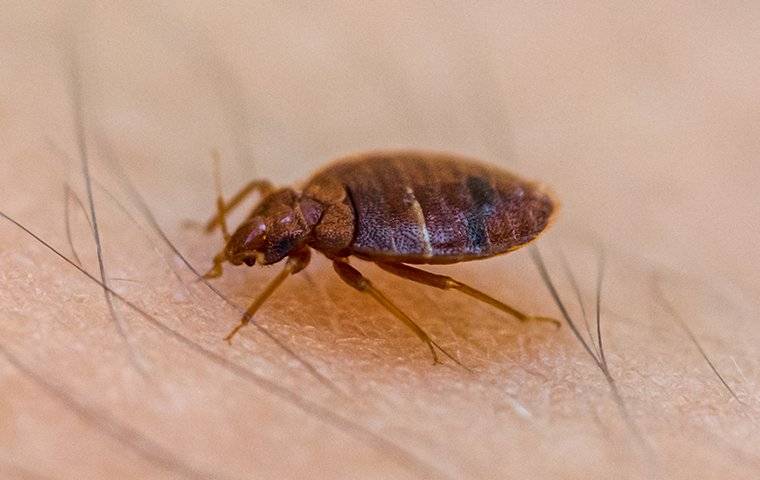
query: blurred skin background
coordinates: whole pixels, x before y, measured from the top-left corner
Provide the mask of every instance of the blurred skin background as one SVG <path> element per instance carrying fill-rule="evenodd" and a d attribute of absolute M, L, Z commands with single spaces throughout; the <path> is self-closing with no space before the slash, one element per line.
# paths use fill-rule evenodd
<path fill-rule="evenodd" d="M 332 2 L 320 4 L 198 1 L 149 3 L 4 2 L 0 31 L 0 209 L 94 276 L 90 279 L 7 220 L 0 227 L 0 477 L 9 478 L 755 478 L 760 466 L 758 338 L 760 178 L 760 7 L 755 3 L 620 2 L 596 4 L 517 2 Z M 281 267 L 231 268 L 212 284 L 233 306 L 196 279 L 157 230 L 201 273 L 222 244 L 197 226 L 215 212 L 211 149 L 220 150 L 223 188 L 227 197 L 255 177 L 295 187 L 332 158 L 357 151 L 397 147 L 426 148 L 470 155 L 551 185 L 563 204 L 558 222 L 536 245 L 586 348 L 565 321 L 561 330 L 518 323 L 459 294 L 402 282 L 363 262 L 354 263 L 471 371 L 450 362 L 434 367 L 424 345 L 384 310 L 340 282 L 322 256 L 274 295 L 232 347 L 221 341 L 245 307 Z M 529 312 L 564 319 L 526 248 L 504 257 L 431 269 L 453 276 Z M 102 262 L 98 255 L 78 135 L 83 134 Z M 100 274 L 119 299 L 103 293 Z M 597 339 L 597 297 L 602 345 Z"/>

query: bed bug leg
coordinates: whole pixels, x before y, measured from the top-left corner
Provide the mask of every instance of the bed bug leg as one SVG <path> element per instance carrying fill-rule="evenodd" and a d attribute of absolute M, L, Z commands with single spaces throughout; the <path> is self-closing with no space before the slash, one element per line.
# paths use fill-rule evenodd
<path fill-rule="evenodd" d="M 226 256 L 224 250 L 215 255 L 212 268 L 201 277 L 204 279 L 212 279 L 220 277 L 223 273 L 223 269 L 222 265 L 226 260 Z"/>
<path fill-rule="evenodd" d="M 376 263 L 379 267 L 393 274 L 412 281 L 445 290 L 452 289 L 458 290 L 467 295 L 509 314 L 522 322 L 533 321 L 549 322 L 560 328 L 560 322 L 553 318 L 532 316 L 526 314 L 476 289 L 447 276 L 436 274 L 400 263 Z"/>
<path fill-rule="evenodd" d="M 229 202 L 223 203 L 223 206 L 218 208 L 217 214 L 208 221 L 205 226 L 205 231 L 209 233 L 223 225 L 227 215 L 239 205 L 244 200 L 250 195 L 257 192 L 263 197 L 271 193 L 274 189 L 273 185 L 267 180 L 254 180 L 245 186 L 230 199 Z"/>
<path fill-rule="evenodd" d="M 334 260 L 333 265 L 335 270 L 343 281 L 352 287 L 371 296 L 387 310 L 400 320 L 418 336 L 428 347 L 433 357 L 434 364 L 440 363 L 436 350 L 436 348 L 453 361 L 464 368 L 466 367 L 439 345 L 415 322 L 384 295 L 367 279 L 356 269 L 350 265 L 344 260 Z"/>
<path fill-rule="evenodd" d="M 226 212 L 229 208 L 225 204 L 223 197 L 221 183 L 221 170 L 219 153 L 215 148 L 211 153 L 214 169 L 214 177 L 217 196 L 216 200 L 217 214 L 214 218 L 217 224 L 221 227 L 225 245 L 229 241 L 230 236 L 226 221 Z M 226 260 L 224 247 L 214 258 L 212 268 L 201 277 L 204 279 L 211 279 L 220 277 L 223 272 L 223 264 Z"/>
<path fill-rule="evenodd" d="M 215 187 L 217 194 L 216 202 L 217 214 L 209 220 L 205 226 L 205 231 L 209 233 L 220 226 L 225 244 L 229 242 L 230 236 L 229 230 L 227 225 L 226 216 L 248 196 L 254 192 L 259 192 L 262 196 L 270 193 L 273 189 L 272 184 L 266 180 L 255 180 L 251 182 L 233 196 L 229 203 L 226 203 L 223 197 L 221 182 L 221 162 L 219 153 L 215 148 L 211 153 L 214 166 L 214 173 Z M 207 273 L 203 275 L 203 279 L 211 279 L 220 277 L 223 272 L 223 263 L 227 260 L 224 249 L 214 257 L 212 267 Z"/>
<path fill-rule="evenodd" d="M 277 275 L 256 298 L 243 315 L 238 325 L 234 327 L 224 339 L 229 344 L 231 344 L 232 339 L 238 332 L 242 328 L 248 324 L 253 316 L 257 311 L 282 283 L 291 275 L 299 272 L 307 266 L 311 257 L 310 250 L 306 248 L 293 253 L 289 256 L 284 268 Z"/>
<path fill-rule="evenodd" d="M 220 277 L 223 272 L 223 264 L 227 259 L 224 247 L 219 253 L 214 256 L 212 268 L 201 277 L 205 279 L 211 279 Z M 224 216 L 224 202 L 222 197 L 220 194 L 217 199 L 217 206 L 220 217 L 220 220 L 225 246 L 229 240 L 230 236 Z"/>
<path fill-rule="evenodd" d="M 229 241 L 230 235 L 226 220 L 226 212 L 227 208 L 224 201 L 221 180 L 221 161 L 219 152 L 214 148 L 211 153 L 213 164 L 215 189 L 217 194 L 216 201 L 218 222 L 221 228 L 225 244 Z"/>

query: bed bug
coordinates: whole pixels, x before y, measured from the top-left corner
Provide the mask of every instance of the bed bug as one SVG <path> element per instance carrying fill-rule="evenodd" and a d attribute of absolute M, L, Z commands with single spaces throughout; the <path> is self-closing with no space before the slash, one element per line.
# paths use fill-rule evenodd
<path fill-rule="evenodd" d="M 542 184 L 526 181 L 513 174 L 465 157 L 443 153 L 403 150 L 370 152 L 340 159 L 315 174 L 300 191 L 289 188 L 276 188 L 267 180 L 257 180 L 250 183 L 226 203 L 220 195 L 217 201 L 217 214 L 205 225 L 208 232 L 221 226 L 226 245 L 214 259 L 214 266 L 205 276 L 211 278 L 221 276 L 224 262 L 234 265 L 270 265 L 286 259 L 284 267 L 247 309 L 239 323 L 224 339 L 229 342 L 284 280 L 308 266 L 312 248 L 330 259 L 339 277 L 350 286 L 369 295 L 413 331 L 428 347 L 437 363 L 436 347 L 445 353 L 418 324 L 382 293 L 348 261 L 351 256 L 372 262 L 388 272 L 406 279 L 441 289 L 455 289 L 523 321 L 538 320 L 560 324 L 554 319 L 530 316 L 476 289 L 454 279 L 417 268 L 412 264 L 448 264 L 487 258 L 512 251 L 534 240 L 549 224 L 557 210 L 557 202 Z M 261 200 L 233 234 L 228 233 L 225 216 L 253 192 L 261 194 Z"/>

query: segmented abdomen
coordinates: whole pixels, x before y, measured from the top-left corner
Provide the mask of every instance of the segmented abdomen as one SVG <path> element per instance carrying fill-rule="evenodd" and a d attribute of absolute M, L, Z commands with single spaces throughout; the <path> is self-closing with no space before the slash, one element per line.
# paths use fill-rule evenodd
<path fill-rule="evenodd" d="M 409 263 L 448 263 L 487 257 L 514 249 L 532 240 L 545 228 L 554 209 L 553 200 L 536 185 L 502 170 L 456 156 L 433 153 L 404 151 L 400 152 L 377 152 L 341 160 L 316 175 L 309 184 L 338 179 L 345 186 L 354 209 L 355 217 L 354 240 L 350 248 L 351 253 L 368 258 Z"/>

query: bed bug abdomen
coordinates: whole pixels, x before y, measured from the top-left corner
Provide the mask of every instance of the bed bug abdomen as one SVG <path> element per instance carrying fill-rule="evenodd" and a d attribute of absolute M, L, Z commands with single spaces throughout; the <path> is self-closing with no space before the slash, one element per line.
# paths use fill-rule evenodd
<path fill-rule="evenodd" d="M 556 206 L 550 195 L 538 185 L 521 179 L 515 175 L 466 158 L 447 154 L 410 151 L 378 152 L 342 159 L 318 173 L 305 187 L 304 195 L 323 191 L 326 185 L 341 185 L 353 211 L 353 240 L 346 248 L 348 253 L 372 260 L 411 263 L 451 263 L 488 257 L 513 250 L 531 241 L 547 226 Z"/>

